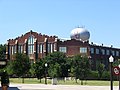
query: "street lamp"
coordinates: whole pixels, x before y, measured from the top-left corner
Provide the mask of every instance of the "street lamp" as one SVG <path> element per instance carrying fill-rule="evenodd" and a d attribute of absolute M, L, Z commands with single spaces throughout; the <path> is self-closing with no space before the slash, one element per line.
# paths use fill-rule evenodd
<path fill-rule="evenodd" d="M 45 84 L 47 84 L 47 68 L 48 64 L 46 62 L 45 64 Z"/>
<path fill-rule="evenodd" d="M 112 70 L 113 72 L 112 68 L 112 64 L 114 60 L 113 56 L 112 55 L 109 57 L 110 67 L 110 75 L 111 87 L 110 85 L 111 89 L 112 90 L 113 90 L 113 75 L 112 72 L 113 74 Z"/>
<path fill-rule="evenodd" d="M 120 90 L 120 64 L 118 65 L 119 69 L 119 90 Z"/>

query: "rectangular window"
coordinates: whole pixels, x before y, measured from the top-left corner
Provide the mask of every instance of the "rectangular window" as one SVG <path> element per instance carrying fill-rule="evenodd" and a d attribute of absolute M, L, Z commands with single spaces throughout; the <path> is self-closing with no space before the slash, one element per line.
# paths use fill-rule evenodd
<path fill-rule="evenodd" d="M 34 52 L 34 44 L 30 44 L 29 46 L 28 44 L 28 54 L 33 54 Z"/>
<path fill-rule="evenodd" d="M 10 46 L 12 47 L 12 56 L 14 53 L 14 46 Z"/>
<path fill-rule="evenodd" d="M 20 53 L 21 52 L 22 54 L 23 50 L 23 46 L 21 45 Z"/>
<path fill-rule="evenodd" d="M 119 56 L 119 51 L 116 51 L 116 56 Z"/>
<path fill-rule="evenodd" d="M 109 55 L 110 55 L 110 51 L 108 50 L 106 50 L 106 54 Z"/>
<path fill-rule="evenodd" d="M 106 50 L 102 49 L 102 55 L 105 55 L 105 51 Z"/>
<path fill-rule="evenodd" d="M 32 54 L 32 45 L 29 45 L 30 51 L 29 55 L 30 54 Z"/>
<path fill-rule="evenodd" d="M 53 48 L 55 52 L 56 50 L 56 43 L 54 43 Z"/>
<path fill-rule="evenodd" d="M 52 43 L 48 43 L 48 53 L 52 53 L 53 52 L 52 47 L 53 46 Z"/>
<path fill-rule="evenodd" d="M 91 48 L 91 54 L 94 54 L 94 48 Z"/>
<path fill-rule="evenodd" d="M 23 49 L 22 45 L 19 45 L 18 48 L 18 52 L 21 53 L 22 53 Z"/>
<path fill-rule="evenodd" d="M 14 46 L 14 53 L 16 53 L 16 50 L 17 46 L 15 44 Z"/>
<path fill-rule="evenodd" d="M 80 47 L 80 53 L 87 53 L 87 47 Z"/>
<path fill-rule="evenodd" d="M 38 43 L 37 48 L 37 53 L 40 53 L 40 48 L 39 47 L 40 45 Z"/>
<path fill-rule="evenodd" d="M 32 51 L 31 51 L 33 55 L 34 53 L 34 43 L 32 46 Z"/>
<path fill-rule="evenodd" d="M 51 46 L 50 45 L 52 44 L 48 43 L 48 54 L 51 50 Z"/>
<path fill-rule="evenodd" d="M 43 53 L 43 44 L 38 44 L 38 48 L 37 46 L 38 50 L 38 53 Z"/>
<path fill-rule="evenodd" d="M 9 48 L 8 53 L 11 54 L 11 46 L 9 46 Z"/>
<path fill-rule="evenodd" d="M 51 42 L 51 54 L 53 51 L 53 44 Z"/>
<path fill-rule="evenodd" d="M 112 51 L 112 55 L 115 56 L 115 51 Z"/>
<path fill-rule="evenodd" d="M 68 48 L 64 47 L 59 47 L 59 51 L 65 53 L 66 53 L 67 50 L 66 49 Z"/>
<path fill-rule="evenodd" d="M 99 54 L 99 49 L 96 48 L 96 54 Z"/>
<path fill-rule="evenodd" d="M 43 53 L 43 44 L 40 44 L 40 53 Z"/>
<path fill-rule="evenodd" d="M 28 54 L 31 54 L 31 48 L 29 44 L 28 49 Z"/>

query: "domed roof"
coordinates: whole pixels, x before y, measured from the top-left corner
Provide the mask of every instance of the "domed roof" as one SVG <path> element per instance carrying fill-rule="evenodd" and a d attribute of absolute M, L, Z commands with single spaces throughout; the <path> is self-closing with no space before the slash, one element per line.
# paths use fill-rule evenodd
<path fill-rule="evenodd" d="M 73 29 L 71 32 L 71 39 L 74 39 L 84 41 L 88 41 L 90 37 L 90 35 L 89 31 L 82 27 L 80 27 Z"/>

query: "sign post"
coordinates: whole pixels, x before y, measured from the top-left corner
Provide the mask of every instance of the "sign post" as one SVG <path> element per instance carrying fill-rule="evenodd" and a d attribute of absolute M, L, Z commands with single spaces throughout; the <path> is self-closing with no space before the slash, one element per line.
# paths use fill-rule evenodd
<path fill-rule="evenodd" d="M 120 67 L 117 66 L 113 67 L 113 74 L 117 76 L 120 74 L 119 69 L 119 68 Z"/>
<path fill-rule="evenodd" d="M 118 66 L 113 67 L 113 74 L 117 76 L 119 76 L 119 90 L 120 90 L 120 65 Z"/>

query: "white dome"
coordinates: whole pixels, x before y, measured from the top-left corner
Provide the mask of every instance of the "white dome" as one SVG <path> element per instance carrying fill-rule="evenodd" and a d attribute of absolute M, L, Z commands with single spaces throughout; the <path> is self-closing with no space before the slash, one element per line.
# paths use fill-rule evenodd
<path fill-rule="evenodd" d="M 80 27 L 73 29 L 71 32 L 71 39 L 74 39 L 84 41 L 88 41 L 90 37 L 90 35 L 89 31 L 82 27 Z"/>

